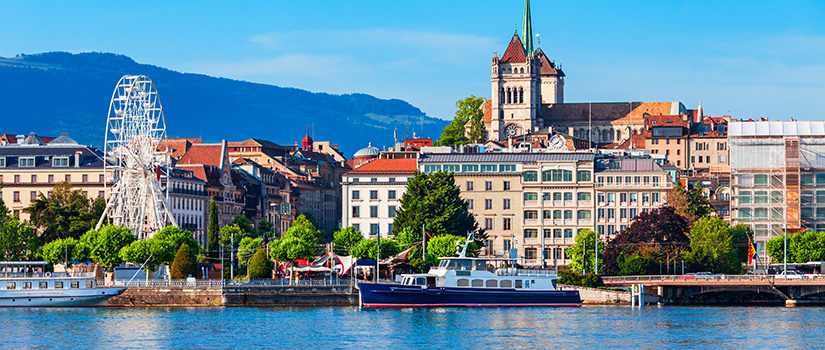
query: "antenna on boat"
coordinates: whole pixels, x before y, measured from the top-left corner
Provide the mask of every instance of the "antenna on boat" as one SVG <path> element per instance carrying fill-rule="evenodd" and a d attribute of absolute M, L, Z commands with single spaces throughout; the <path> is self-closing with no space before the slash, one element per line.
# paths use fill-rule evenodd
<path fill-rule="evenodd" d="M 468 232 L 468 237 L 465 241 L 463 245 L 459 243 L 456 248 L 457 250 L 457 254 L 462 258 L 466 257 L 466 254 L 469 244 L 474 241 L 474 236 L 472 232 Z"/>

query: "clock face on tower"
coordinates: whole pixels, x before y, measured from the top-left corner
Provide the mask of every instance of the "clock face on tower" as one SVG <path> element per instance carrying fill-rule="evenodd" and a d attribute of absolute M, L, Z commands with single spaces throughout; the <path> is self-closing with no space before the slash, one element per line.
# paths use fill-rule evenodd
<path fill-rule="evenodd" d="M 565 140 L 562 136 L 557 134 L 558 135 L 554 135 L 550 140 L 550 144 L 555 148 L 558 149 L 562 148 L 565 144 Z"/>
<path fill-rule="evenodd" d="M 505 126 L 504 131 L 504 135 L 509 138 L 517 136 L 518 130 L 518 126 L 514 124 L 509 124 Z"/>

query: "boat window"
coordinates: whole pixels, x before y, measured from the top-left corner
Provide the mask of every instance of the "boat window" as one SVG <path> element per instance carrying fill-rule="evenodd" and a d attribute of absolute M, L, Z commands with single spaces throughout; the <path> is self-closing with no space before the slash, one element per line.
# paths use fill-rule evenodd
<path fill-rule="evenodd" d="M 8 282 L 7 284 L 7 288 L 5 289 L 16 289 L 16 283 L 14 282 Z"/>
<path fill-rule="evenodd" d="M 57 289 L 63 289 L 64 287 L 64 283 L 61 281 L 55 281 L 54 284 L 54 288 Z"/>
<path fill-rule="evenodd" d="M 79 288 L 79 281 L 71 281 L 70 284 L 70 288 L 75 289 Z"/>
<path fill-rule="evenodd" d="M 468 270 L 471 268 L 470 261 L 468 260 L 456 260 L 454 261 L 456 265 L 457 266 L 455 266 L 457 270 Z"/>
<path fill-rule="evenodd" d="M 496 280 L 487 280 L 486 283 L 486 287 L 490 288 L 494 288 L 498 287 L 497 282 Z"/>
<path fill-rule="evenodd" d="M 426 285 L 426 279 L 423 277 L 420 277 L 416 278 L 416 285 Z"/>
<path fill-rule="evenodd" d="M 469 286 L 469 280 L 467 279 L 458 279 L 457 282 L 457 286 L 461 286 L 459 287 L 466 286 L 464 287 Z"/>
<path fill-rule="evenodd" d="M 426 276 L 427 282 L 427 286 L 436 286 L 436 278 L 433 276 L 428 276 L 427 278 Z"/>
<path fill-rule="evenodd" d="M 473 260 L 474 266 L 474 270 L 480 270 L 478 271 L 486 270 L 486 262 L 482 260 L 475 260 L 474 262 Z"/>
<path fill-rule="evenodd" d="M 439 269 L 445 269 L 447 268 L 449 264 L 449 260 L 442 260 L 439 265 Z"/>
<path fill-rule="evenodd" d="M 480 279 L 475 279 L 473 280 L 472 281 L 472 287 L 483 287 L 484 283 L 484 281 Z"/>
<path fill-rule="evenodd" d="M 48 287 L 48 282 L 39 282 L 39 289 L 47 289 Z"/>
<path fill-rule="evenodd" d="M 32 283 L 30 282 L 23 282 L 22 287 L 22 289 L 31 289 L 32 287 Z"/>
<path fill-rule="evenodd" d="M 522 280 L 515 280 L 515 288 L 521 288 L 523 287 L 522 282 Z"/>
<path fill-rule="evenodd" d="M 524 288 L 530 288 L 531 282 L 530 280 L 525 280 L 524 283 Z"/>
<path fill-rule="evenodd" d="M 505 288 L 512 288 L 512 281 L 508 280 L 502 280 L 500 283 L 500 287 Z"/>
<path fill-rule="evenodd" d="M 93 288 L 93 281 L 89 280 L 91 281 L 86 281 L 86 288 Z"/>

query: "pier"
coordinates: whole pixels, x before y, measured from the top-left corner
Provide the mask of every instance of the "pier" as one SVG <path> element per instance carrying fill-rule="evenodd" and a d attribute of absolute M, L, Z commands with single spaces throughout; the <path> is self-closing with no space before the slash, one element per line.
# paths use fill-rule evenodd
<path fill-rule="evenodd" d="M 785 278 L 772 275 L 711 275 L 707 276 L 663 275 L 645 275 L 641 276 L 619 276 L 602 278 L 606 286 L 613 287 L 629 287 L 635 285 L 644 284 L 646 294 L 657 294 L 661 303 L 670 304 L 784 304 L 790 307 L 806 304 L 825 304 L 825 275 L 814 275 L 792 276 Z"/>

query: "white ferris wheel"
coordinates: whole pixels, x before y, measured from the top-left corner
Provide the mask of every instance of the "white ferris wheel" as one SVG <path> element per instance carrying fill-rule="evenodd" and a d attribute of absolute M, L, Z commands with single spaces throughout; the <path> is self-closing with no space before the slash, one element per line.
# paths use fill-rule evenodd
<path fill-rule="evenodd" d="M 161 169 L 169 164 L 168 157 L 165 122 L 160 101 L 153 83 L 147 76 L 126 75 L 120 79 L 113 93 L 109 108 L 104 148 L 105 160 L 105 173 L 114 175 L 114 184 L 107 192 L 109 197 L 106 208 L 95 228 L 99 230 L 107 216 L 112 224 L 127 227 L 140 239 L 148 239 L 168 224 L 176 225 L 168 204 L 168 193 L 161 187 L 160 180 Z M 164 144 L 159 151 L 158 144 Z"/>

